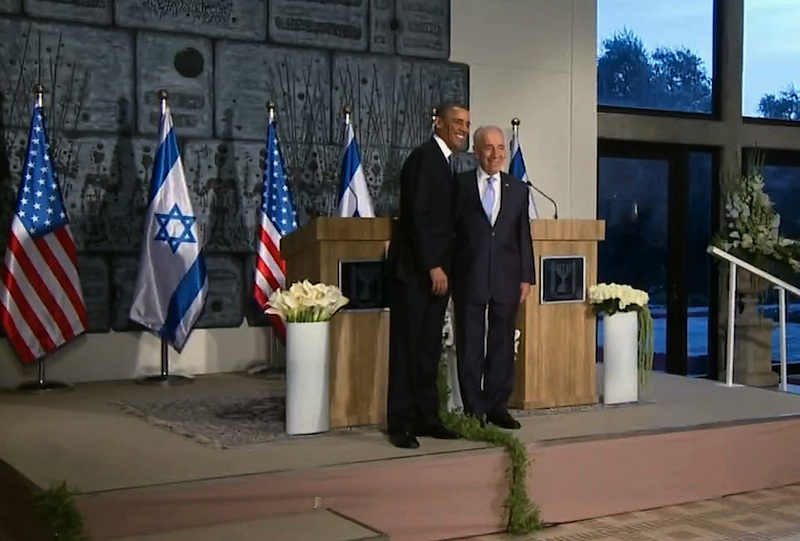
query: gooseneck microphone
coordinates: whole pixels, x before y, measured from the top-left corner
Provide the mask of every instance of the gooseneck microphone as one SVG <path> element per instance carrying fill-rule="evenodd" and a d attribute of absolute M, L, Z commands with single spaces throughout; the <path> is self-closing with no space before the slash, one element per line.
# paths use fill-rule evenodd
<path fill-rule="evenodd" d="M 554 214 L 553 219 L 558 219 L 558 207 L 556 201 L 544 192 L 538 188 L 529 181 L 524 181 L 530 189 L 532 189 L 546 199 L 553 205 L 554 209 Z"/>

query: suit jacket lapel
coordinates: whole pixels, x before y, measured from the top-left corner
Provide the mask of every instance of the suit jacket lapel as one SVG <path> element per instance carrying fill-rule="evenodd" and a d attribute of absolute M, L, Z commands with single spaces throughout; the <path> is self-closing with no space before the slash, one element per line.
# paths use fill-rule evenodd
<path fill-rule="evenodd" d="M 509 178 L 506 174 L 501 172 L 500 175 L 499 187 L 500 205 L 497 217 L 494 225 L 497 226 L 501 219 L 507 212 L 503 211 L 511 204 L 508 200 L 509 194 Z"/>
<path fill-rule="evenodd" d="M 472 204 L 477 206 L 483 217 L 490 226 L 491 228 L 491 223 L 485 213 L 483 207 L 478 179 L 479 170 L 477 168 L 469 174 L 471 186 L 466 193 L 471 193 Z"/>

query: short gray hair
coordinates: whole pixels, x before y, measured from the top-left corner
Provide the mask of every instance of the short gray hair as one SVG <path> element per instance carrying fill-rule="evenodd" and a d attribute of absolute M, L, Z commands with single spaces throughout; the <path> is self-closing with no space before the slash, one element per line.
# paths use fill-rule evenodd
<path fill-rule="evenodd" d="M 474 140 L 473 146 L 477 147 L 482 145 L 484 136 L 487 132 L 496 131 L 501 134 L 505 142 L 505 134 L 501 128 L 497 126 L 493 125 L 487 125 L 485 126 L 481 126 L 477 128 L 473 136 Z"/>

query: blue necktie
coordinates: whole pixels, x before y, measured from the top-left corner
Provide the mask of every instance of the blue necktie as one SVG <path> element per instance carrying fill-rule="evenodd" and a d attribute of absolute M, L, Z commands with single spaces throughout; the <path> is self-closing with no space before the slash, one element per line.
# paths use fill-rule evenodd
<path fill-rule="evenodd" d="M 492 176 L 487 179 L 487 186 L 484 192 L 482 199 L 482 205 L 488 220 L 491 224 L 492 218 L 492 213 L 494 205 L 495 199 L 495 190 L 494 185 L 495 177 Z"/>

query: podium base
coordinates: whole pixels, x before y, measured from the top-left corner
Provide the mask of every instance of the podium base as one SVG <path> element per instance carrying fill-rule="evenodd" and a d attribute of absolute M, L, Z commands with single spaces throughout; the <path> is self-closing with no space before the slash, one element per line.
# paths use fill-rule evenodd
<path fill-rule="evenodd" d="M 27 382 L 23 382 L 15 388 L 18 392 L 33 393 L 38 393 L 60 391 L 69 391 L 73 389 L 72 385 L 63 382 L 55 381 L 31 381 Z"/>
<path fill-rule="evenodd" d="M 154 375 L 150 376 L 146 376 L 136 379 L 137 384 L 154 386 L 169 387 L 193 383 L 193 378 L 180 375 Z"/>

